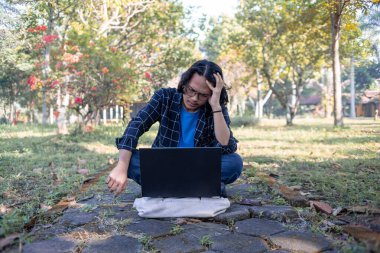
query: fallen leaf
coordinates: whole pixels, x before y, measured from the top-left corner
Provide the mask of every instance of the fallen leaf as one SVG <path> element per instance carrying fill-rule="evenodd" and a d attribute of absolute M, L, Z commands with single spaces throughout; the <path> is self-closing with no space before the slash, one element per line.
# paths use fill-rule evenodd
<path fill-rule="evenodd" d="M 273 177 L 272 177 L 265 173 L 259 173 L 261 172 L 257 173 L 257 176 L 263 179 L 264 180 L 271 186 L 275 185 L 277 182 L 277 180 Z"/>
<path fill-rule="evenodd" d="M 311 205 L 318 211 L 328 214 L 332 214 L 333 212 L 333 211 L 332 207 L 328 204 L 323 202 L 317 201 L 311 201 Z"/>
<path fill-rule="evenodd" d="M 182 218 L 178 218 L 173 222 L 177 225 L 183 225 L 187 224 L 187 223 L 186 219 Z"/>
<path fill-rule="evenodd" d="M 343 211 L 347 211 L 347 209 L 340 207 L 336 207 L 338 208 L 333 209 L 333 215 L 336 216 L 342 212 Z"/>
<path fill-rule="evenodd" d="M 274 173 L 270 173 L 269 176 L 274 178 L 276 179 L 280 178 L 278 177 L 280 176 Z"/>
<path fill-rule="evenodd" d="M 289 188 L 296 191 L 300 191 L 302 188 L 302 186 L 296 185 L 294 186 L 290 186 Z"/>
<path fill-rule="evenodd" d="M 14 234 L 10 235 L 0 240 L 0 250 L 1 250 L 8 246 L 12 245 L 14 241 L 20 237 L 20 234 Z"/>
<path fill-rule="evenodd" d="M 203 222 L 201 220 L 192 218 L 178 218 L 173 222 L 177 225 L 181 225 L 190 224 Z"/>
<path fill-rule="evenodd" d="M 40 203 L 40 209 L 43 209 L 41 210 L 46 211 L 52 208 L 51 206 L 46 205 L 42 203 Z"/>
<path fill-rule="evenodd" d="M 90 172 L 89 171 L 88 169 L 78 169 L 77 171 L 79 174 L 86 175 Z"/>
<path fill-rule="evenodd" d="M 287 200 L 291 205 L 300 207 L 304 207 L 309 206 L 309 201 L 303 196 L 298 192 L 300 191 L 295 191 L 285 185 L 280 185 L 279 189 L 281 196 Z"/>
<path fill-rule="evenodd" d="M 89 183 L 91 181 L 97 178 L 95 177 L 89 177 L 83 180 L 83 184 Z"/>
<path fill-rule="evenodd" d="M 114 158 L 109 158 L 108 160 L 108 164 L 114 164 L 115 162 Z"/>
<path fill-rule="evenodd" d="M 333 163 L 332 165 L 333 169 L 339 170 L 343 168 L 342 167 L 341 165 L 337 163 Z M 333 154 L 334 156 L 335 151 Z"/>
<path fill-rule="evenodd" d="M 3 215 L 7 213 L 13 209 L 3 204 L 0 204 L 0 214 Z"/>
<path fill-rule="evenodd" d="M 370 229 L 366 227 L 358 225 L 347 225 L 343 227 L 343 231 L 344 231 L 352 236 L 356 239 L 360 241 L 368 242 L 372 242 L 376 243 L 380 242 L 380 233 L 373 231 Z"/>
<path fill-rule="evenodd" d="M 361 213 L 376 214 L 380 214 L 380 209 L 372 207 L 373 206 L 352 206 L 347 208 L 347 211 L 355 213 Z"/>

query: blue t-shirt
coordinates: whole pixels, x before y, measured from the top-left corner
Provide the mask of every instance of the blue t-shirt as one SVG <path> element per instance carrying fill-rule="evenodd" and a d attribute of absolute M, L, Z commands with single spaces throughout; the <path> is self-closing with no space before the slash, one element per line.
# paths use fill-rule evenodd
<path fill-rule="evenodd" d="M 180 135 L 181 134 L 179 143 L 178 147 L 194 147 L 194 136 L 196 128 L 196 126 L 199 116 L 199 110 L 195 112 L 189 112 L 182 106 L 180 115 L 181 131 Z"/>

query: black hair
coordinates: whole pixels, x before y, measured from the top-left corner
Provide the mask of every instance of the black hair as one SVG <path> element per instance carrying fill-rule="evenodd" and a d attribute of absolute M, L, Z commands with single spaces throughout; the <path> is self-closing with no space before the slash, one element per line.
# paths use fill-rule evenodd
<path fill-rule="evenodd" d="M 216 78 L 212 75 L 215 73 L 219 73 L 224 80 L 222 70 L 217 64 L 211 61 L 205 60 L 200 60 L 196 62 L 189 68 L 189 69 L 182 74 L 177 89 L 178 92 L 183 93 L 183 90 L 185 86 L 187 86 L 190 81 L 192 77 L 195 73 L 199 74 L 200 76 L 204 76 L 208 82 L 209 81 L 215 88 L 216 82 Z M 223 87 L 221 93 L 220 100 L 220 104 L 225 106 L 228 102 L 228 95 L 226 89 L 226 87 Z"/>

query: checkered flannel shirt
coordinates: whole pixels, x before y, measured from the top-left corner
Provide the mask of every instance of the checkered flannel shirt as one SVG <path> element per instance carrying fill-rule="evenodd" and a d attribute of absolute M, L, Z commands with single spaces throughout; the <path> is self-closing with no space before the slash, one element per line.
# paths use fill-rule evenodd
<path fill-rule="evenodd" d="M 153 124 L 158 121 L 160 122 L 158 133 L 151 147 L 178 147 L 180 136 L 180 114 L 182 103 L 182 93 L 177 92 L 175 88 L 163 88 L 155 92 L 148 104 L 142 109 L 138 113 L 129 123 L 122 137 L 116 139 L 116 145 L 118 149 L 125 149 L 131 151 L 137 147 L 139 137 L 145 132 L 148 131 Z M 217 140 L 215 136 L 214 129 L 213 114 L 210 106 L 207 103 L 200 108 L 200 113 L 194 137 L 194 147 L 221 147 L 223 154 L 235 153 L 237 146 L 237 140 L 233 136 L 231 129 L 230 132 L 230 137 L 228 145 L 221 145 Z M 230 120 L 227 110 L 223 105 L 222 110 L 226 122 L 229 128 Z"/>

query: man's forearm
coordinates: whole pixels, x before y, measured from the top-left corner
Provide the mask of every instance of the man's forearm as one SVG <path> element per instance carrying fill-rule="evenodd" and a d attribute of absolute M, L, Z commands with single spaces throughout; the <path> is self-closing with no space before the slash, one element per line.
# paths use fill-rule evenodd
<path fill-rule="evenodd" d="M 225 146 L 228 145 L 230 136 L 230 131 L 224 118 L 223 113 L 220 108 L 220 112 L 213 113 L 214 121 L 215 136 L 219 143 Z M 217 110 L 212 110 L 215 111 Z"/>
<path fill-rule="evenodd" d="M 132 153 L 131 151 L 123 149 L 120 149 L 119 152 L 119 159 L 118 164 L 117 166 L 125 170 L 126 173 L 128 170 L 129 164 L 131 159 Z"/>

